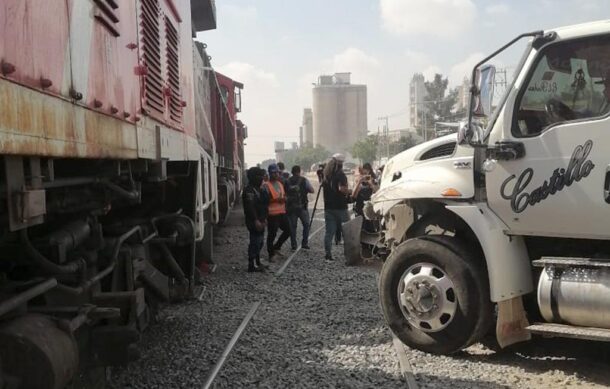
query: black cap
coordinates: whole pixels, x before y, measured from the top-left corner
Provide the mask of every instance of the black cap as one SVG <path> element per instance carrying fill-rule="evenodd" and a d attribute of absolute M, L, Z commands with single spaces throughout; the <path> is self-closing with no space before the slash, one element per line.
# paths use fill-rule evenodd
<path fill-rule="evenodd" d="M 257 177 L 263 177 L 265 173 L 265 170 L 255 166 L 256 167 L 252 167 L 247 170 L 247 176 L 248 180 L 251 180 Z"/>

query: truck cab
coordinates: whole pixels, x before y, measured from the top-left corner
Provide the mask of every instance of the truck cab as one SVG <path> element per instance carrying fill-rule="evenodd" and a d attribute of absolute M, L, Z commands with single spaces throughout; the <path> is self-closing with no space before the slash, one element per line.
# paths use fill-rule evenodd
<path fill-rule="evenodd" d="M 380 298 L 386 321 L 394 333 L 407 345 L 429 352 L 446 354 L 458 351 L 482 339 L 495 325 L 497 342 L 502 346 L 530 339 L 532 333 L 599 340 L 610 340 L 610 296 L 607 291 L 610 280 L 610 68 L 610 20 L 522 34 L 483 60 L 473 68 L 469 118 L 455 134 L 420 145 L 388 161 L 379 192 L 372 198 L 366 213 L 369 218 L 379 218 L 383 227 L 382 240 L 387 252 L 380 280 Z M 495 67 L 490 63 L 496 55 L 524 38 L 528 43 L 512 82 L 498 101 L 494 101 Z M 434 157 L 421 160 L 426 154 Z"/>

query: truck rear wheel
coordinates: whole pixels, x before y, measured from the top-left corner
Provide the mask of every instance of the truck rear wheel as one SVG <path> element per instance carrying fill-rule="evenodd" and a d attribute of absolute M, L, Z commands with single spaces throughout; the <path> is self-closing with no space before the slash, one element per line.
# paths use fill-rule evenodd
<path fill-rule="evenodd" d="M 384 264 L 380 277 L 380 299 L 385 320 L 395 335 L 404 343 L 410 347 L 434 354 L 450 354 L 467 347 L 482 338 L 491 324 L 493 306 L 489 299 L 489 288 L 486 275 L 477 264 L 477 258 L 454 238 L 443 236 L 428 236 L 408 240 L 394 249 Z"/>

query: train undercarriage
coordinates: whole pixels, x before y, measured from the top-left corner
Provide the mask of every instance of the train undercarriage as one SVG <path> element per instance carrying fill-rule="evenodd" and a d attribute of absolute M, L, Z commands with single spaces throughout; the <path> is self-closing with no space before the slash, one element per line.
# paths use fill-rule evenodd
<path fill-rule="evenodd" d="M 0 382 L 15 382 L 17 387 L 65 387 L 78 369 L 124 364 L 138 357 L 137 341 L 140 333 L 154 318 L 159 304 L 187 299 L 193 296 L 201 262 L 210 260 L 212 243 L 210 221 L 214 219 L 214 207 L 202 208 L 197 186 L 206 191 L 197 176 L 202 174 L 199 161 L 157 162 L 142 160 L 122 161 L 67 159 L 48 159 L 7 156 L 1 159 L 1 214 L 4 221 L 0 241 L 0 364 L 2 371 Z"/>

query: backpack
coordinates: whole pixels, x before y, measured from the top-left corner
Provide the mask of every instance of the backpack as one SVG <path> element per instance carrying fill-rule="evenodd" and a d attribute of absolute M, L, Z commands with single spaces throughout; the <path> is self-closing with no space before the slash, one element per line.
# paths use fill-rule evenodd
<path fill-rule="evenodd" d="M 299 179 L 296 183 L 292 183 L 292 180 L 286 180 L 286 203 L 287 211 L 292 211 L 299 210 L 303 205 L 301 194 L 302 178 L 299 177 Z"/>

